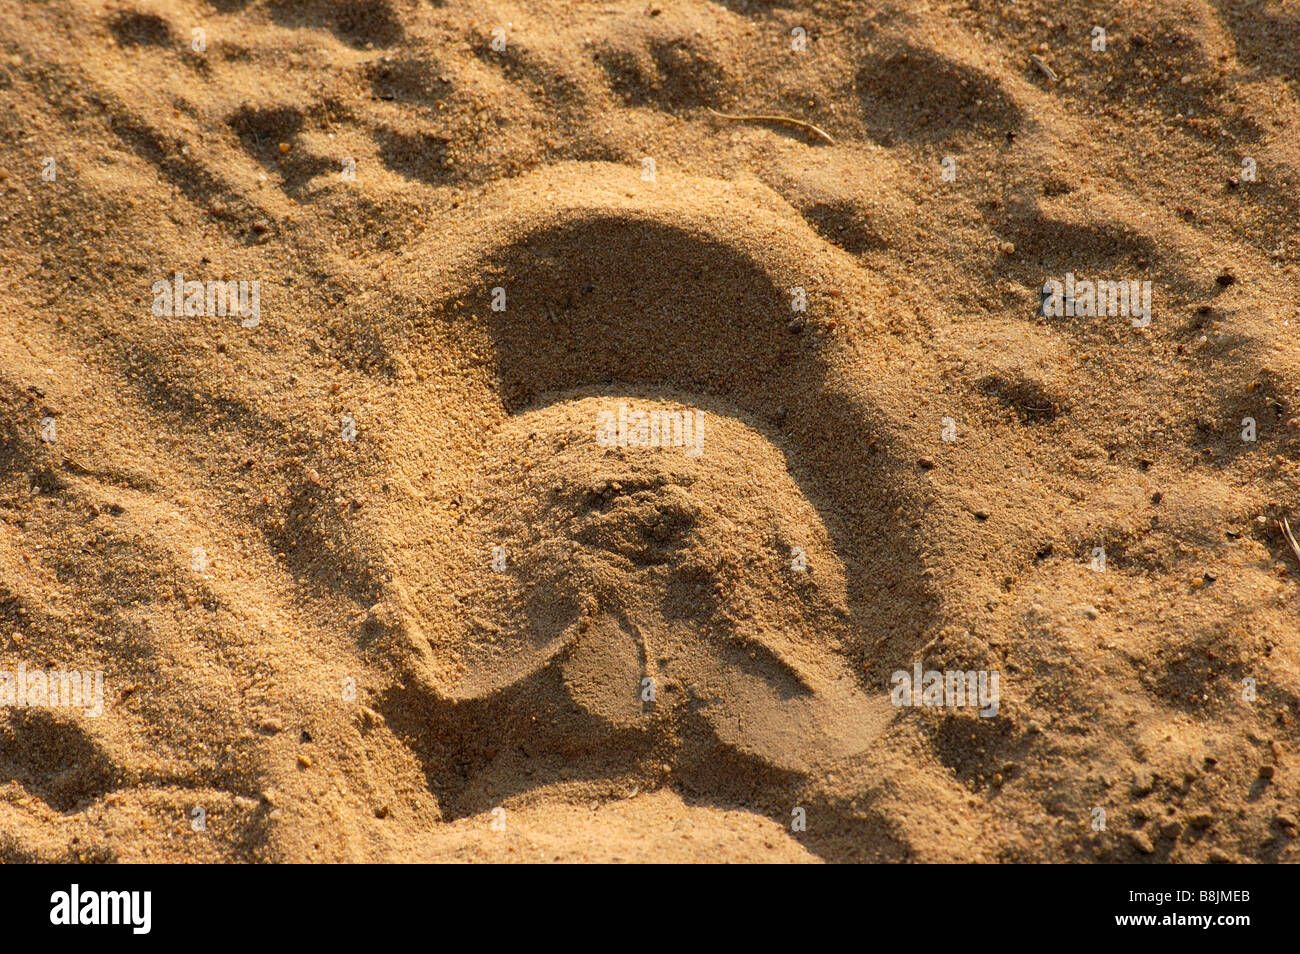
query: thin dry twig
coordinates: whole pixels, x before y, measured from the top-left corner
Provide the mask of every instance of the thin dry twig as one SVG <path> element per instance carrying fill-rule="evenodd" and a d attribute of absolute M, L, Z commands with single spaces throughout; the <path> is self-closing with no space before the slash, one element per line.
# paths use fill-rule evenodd
<path fill-rule="evenodd" d="M 724 114 L 709 107 L 710 112 L 720 118 L 736 122 L 776 123 L 798 128 L 813 134 L 829 144 L 834 145 L 834 139 L 823 130 L 815 125 L 799 119 L 777 115 Z"/>
<path fill-rule="evenodd" d="M 1300 562 L 1300 546 L 1295 537 L 1286 518 L 1282 517 L 1280 520 L 1276 521 L 1276 525 L 1283 535 L 1290 547 L 1298 562 Z"/>
<path fill-rule="evenodd" d="M 1057 82 L 1059 78 L 1055 71 L 1039 56 L 1034 54 L 1030 56 L 1031 63 L 1051 82 Z"/>

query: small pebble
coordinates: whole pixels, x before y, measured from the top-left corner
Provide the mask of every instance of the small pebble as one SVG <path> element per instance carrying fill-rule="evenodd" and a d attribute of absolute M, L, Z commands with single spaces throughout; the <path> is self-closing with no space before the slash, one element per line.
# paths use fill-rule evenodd
<path fill-rule="evenodd" d="M 1128 838 L 1133 847 L 1140 852 L 1144 854 L 1150 854 L 1154 853 L 1155 848 L 1149 836 L 1141 831 L 1134 830 L 1128 833 Z"/>

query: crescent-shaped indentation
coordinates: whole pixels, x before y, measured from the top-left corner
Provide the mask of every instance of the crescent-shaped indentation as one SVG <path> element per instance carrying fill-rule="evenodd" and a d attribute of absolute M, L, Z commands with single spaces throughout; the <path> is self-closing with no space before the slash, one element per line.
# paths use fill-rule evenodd
<path fill-rule="evenodd" d="M 934 602 L 899 513 L 908 491 L 892 446 L 896 434 L 871 398 L 889 383 L 862 379 L 815 293 L 828 277 L 854 308 L 871 307 L 876 293 L 851 264 L 764 198 L 704 179 L 647 207 L 626 194 L 626 172 L 584 169 L 582 193 L 569 192 L 562 169 L 529 183 L 564 195 L 543 217 L 491 227 L 467 261 L 444 263 L 433 280 L 448 287 L 437 303 L 391 338 L 397 363 L 411 362 L 440 335 L 454 333 L 480 343 L 491 377 L 466 376 L 466 387 L 499 405 L 501 414 L 475 443 L 477 466 L 463 479 L 455 525 L 438 551 L 455 597 L 441 597 L 422 584 L 430 554 L 383 539 L 395 577 L 389 593 L 411 622 L 402 630 L 403 664 L 425 696 L 433 745 L 484 734 L 526 712 L 530 723 L 566 724 L 531 746 L 556 749 L 668 744 L 701 752 L 720 745 L 775 771 L 801 771 L 867 747 L 891 715 L 882 691 L 868 686 L 868 665 L 907 657 Z M 707 430 L 700 456 L 678 447 L 608 447 L 598 441 L 598 422 L 620 406 L 704 417 Z M 503 288 L 504 309 L 488 305 L 491 288 Z M 646 679 L 655 683 L 653 704 L 642 696 Z M 823 260 L 808 260 L 810 244 L 827 252 Z M 393 459 L 419 457 L 415 442 Z M 863 476 L 878 491 L 863 499 Z"/>

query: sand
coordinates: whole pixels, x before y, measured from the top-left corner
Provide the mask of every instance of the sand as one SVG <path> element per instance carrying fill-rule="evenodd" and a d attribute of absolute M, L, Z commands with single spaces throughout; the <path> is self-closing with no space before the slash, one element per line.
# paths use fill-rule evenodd
<path fill-rule="evenodd" d="M 1276 862 L 1297 860 L 1300 565 L 1278 528 L 1300 519 L 1300 311 L 1296 271 L 1300 192 L 1300 3 L 809 2 L 434 3 L 412 0 L 0 1 L 0 861 Z M 102 674 L 102 711 L 3 698 L 20 669 Z M 997 677 L 996 705 L 900 699 L 898 686 L 930 671 Z M 1131 312 L 1087 309 L 1083 281 L 1138 283 Z M 243 313 L 217 308 L 216 282 L 245 283 Z M 710 111 L 814 122 L 834 144 L 787 123 L 724 120 Z M 1043 308 L 1045 281 L 1072 291 Z"/>

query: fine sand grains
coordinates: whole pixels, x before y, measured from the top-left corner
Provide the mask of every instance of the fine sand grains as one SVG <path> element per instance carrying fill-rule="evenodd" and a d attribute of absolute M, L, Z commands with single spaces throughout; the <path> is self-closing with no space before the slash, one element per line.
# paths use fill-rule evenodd
<path fill-rule="evenodd" d="M 270 2 L 187 4 L 0 1 L 0 861 L 1295 861 L 1300 565 L 1282 528 L 1300 512 L 1296 9 L 1294 4 L 893 4 Z M 4 695 L 18 677 L 102 673 L 102 711 Z M 952 675 L 997 675 L 996 707 L 956 695 Z M 1120 285 L 1150 290 L 1151 320 L 1108 308 Z M 1069 308 L 1043 310 L 1044 282 L 1069 287 Z M 217 308 L 233 282 L 245 311 Z"/>

